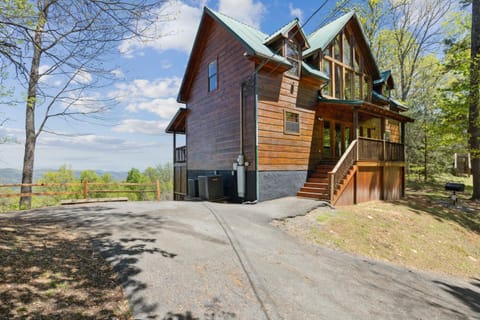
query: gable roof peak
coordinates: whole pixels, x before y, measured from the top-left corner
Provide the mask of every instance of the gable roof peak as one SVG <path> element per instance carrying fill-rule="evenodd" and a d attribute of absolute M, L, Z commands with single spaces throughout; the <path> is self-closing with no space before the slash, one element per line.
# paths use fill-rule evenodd
<path fill-rule="evenodd" d="M 299 35 L 304 43 L 304 48 L 308 48 L 310 47 L 306 36 L 301 26 L 298 18 L 294 18 L 294 19 L 280 28 L 270 35 L 264 40 L 263 44 L 268 45 L 272 43 L 276 40 L 281 37 L 287 38 L 290 31 L 296 27 L 298 31 L 294 35 Z"/>
<path fill-rule="evenodd" d="M 231 20 L 255 31 L 267 35 L 257 28 L 245 22 L 239 20 L 224 13 L 218 11 L 214 11 L 214 10 L 206 6 L 204 6 L 204 14 L 205 12 L 207 13 L 211 16 L 216 16 L 220 18 L 223 16 L 223 17 Z"/>
<path fill-rule="evenodd" d="M 319 28 L 310 34 L 307 38 L 311 46 L 311 49 L 305 51 L 303 55 L 307 56 L 318 50 L 324 50 L 328 44 L 330 44 L 333 40 L 342 30 L 345 26 L 352 18 L 352 17 L 356 17 L 356 13 L 353 11 L 351 11 L 330 22 Z"/>

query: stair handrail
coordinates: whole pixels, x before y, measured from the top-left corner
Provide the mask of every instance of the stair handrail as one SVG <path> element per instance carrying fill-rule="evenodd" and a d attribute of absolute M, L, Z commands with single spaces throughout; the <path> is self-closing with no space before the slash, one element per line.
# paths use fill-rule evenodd
<path fill-rule="evenodd" d="M 340 182 L 345 176 L 350 168 L 354 165 L 357 160 L 358 148 L 358 142 L 355 138 L 351 143 L 345 152 L 332 170 L 328 173 L 329 177 L 329 187 L 330 201 L 334 201 L 334 193 Z"/>

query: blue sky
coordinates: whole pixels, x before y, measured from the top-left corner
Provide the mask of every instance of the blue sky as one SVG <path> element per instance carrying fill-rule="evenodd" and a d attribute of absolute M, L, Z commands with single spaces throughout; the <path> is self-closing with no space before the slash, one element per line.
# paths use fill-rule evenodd
<path fill-rule="evenodd" d="M 87 93 L 91 97 L 107 97 L 116 101 L 116 106 L 104 115 L 105 121 L 79 122 L 55 119 L 48 125 L 51 130 L 61 134 L 42 133 L 38 139 L 35 160 L 35 169 L 56 169 L 62 165 L 67 165 L 76 170 L 95 169 L 118 171 L 126 171 L 133 167 L 143 170 L 147 167 L 172 161 L 172 136 L 164 133 L 164 129 L 178 108 L 183 106 L 175 101 L 188 59 L 195 34 L 205 5 L 258 28 L 266 33 L 271 33 L 295 17 L 300 18 L 301 22 L 312 14 L 324 1 L 270 1 L 248 0 L 192 1 L 184 0 L 165 5 L 160 12 L 169 16 L 169 21 L 163 21 L 151 29 L 149 36 L 157 39 L 153 41 L 132 40 L 121 43 L 118 48 L 118 54 L 113 57 L 116 67 L 114 73 L 116 81 L 109 87 Z M 19 142 L 0 145 L 0 168 L 12 168 L 21 169 L 23 156 L 24 126 L 24 103 L 14 106 L 2 106 L 0 118 L 9 118 L 8 122 L 0 129 L 0 137 L 8 136 Z M 329 0 L 326 6 L 311 20 L 306 28 L 307 32 L 312 31 L 322 23 L 335 5 L 336 0 Z M 79 81 L 94 81 L 94 75 L 86 73 L 79 75 Z M 42 79 L 53 87 L 59 85 L 54 77 L 49 76 Z M 25 90 L 18 88 L 14 91 L 17 97 L 25 96 Z M 41 69 L 46 69 L 49 65 L 42 65 Z"/>

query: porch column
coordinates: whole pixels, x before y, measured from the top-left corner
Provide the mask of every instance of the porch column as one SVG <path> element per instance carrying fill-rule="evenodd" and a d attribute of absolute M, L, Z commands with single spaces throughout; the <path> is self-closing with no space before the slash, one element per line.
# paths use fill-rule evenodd
<path fill-rule="evenodd" d="M 358 110 L 355 106 L 353 109 L 353 140 L 358 139 L 359 133 L 358 134 L 359 124 L 359 119 Z"/>
<path fill-rule="evenodd" d="M 173 131 L 173 200 L 177 200 L 176 197 L 176 190 L 177 186 L 176 179 L 176 169 L 175 165 L 176 161 L 176 131 Z"/>
<path fill-rule="evenodd" d="M 403 121 L 401 124 L 401 143 L 404 144 L 405 144 L 405 124 Z"/>
<path fill-rule="evenodd" d="M 381 119 L 381 129 L 380 136 L 382 140 L 385 140 L 386 124 L 386 119 L 387 118 L 383 117 Z"/>

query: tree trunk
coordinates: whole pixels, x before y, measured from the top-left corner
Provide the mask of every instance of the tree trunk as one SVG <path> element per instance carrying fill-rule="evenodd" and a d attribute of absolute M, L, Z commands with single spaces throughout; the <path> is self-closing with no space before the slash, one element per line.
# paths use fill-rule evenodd
<path fill-rule="evenodd" d="M 28 92 L 26 106 L 25 130 L 26 132 L 25 146 L 22 176 L 22 184 L 29 184 L 33 183 L 33 176 L 35 149 L 36 143 L 35 120 L 35 112 L 37 93 L 37 86 L 39 79 L 39 68 L 42 51 L 41 47 L 44 27 L 46 22 L 47 12 L 48 5 L 44 10 L 39 10 L 36 30 L 35 32 L 33 53 L 29 78 Z M 31 209 L 31 195 L 20 197 L 19 205 L 20 209 Z M 32 186 L 21 186 L 21 194 L 32 192 Z"/>
<path fill-rule="evenodd" d="M 479 114 L 480 96 L 479 90 L 480 88 L 480 56 L 480 0 L 472 0 L 472 19 L 471 42 L 471 56 L 470 79 L 469 120 L 470 148 L 472 156 L 472 164 L 473 190 L 472 199 L 476 200 L 480 200 L 480 112 Z"/>

